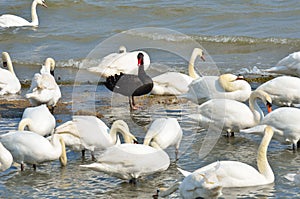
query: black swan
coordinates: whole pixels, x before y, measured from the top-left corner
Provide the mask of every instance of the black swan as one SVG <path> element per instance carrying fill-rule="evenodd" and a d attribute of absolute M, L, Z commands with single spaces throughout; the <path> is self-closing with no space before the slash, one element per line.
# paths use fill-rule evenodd
<path fill-rule="evenodd" d="M 134 100 L 134 96 L 139 96 L 147 94 L 152 90 L 153 86 L 153 82 L 151 78 L 146 73 L 144 69 L 144 62 L 143 57 L 145 56 L 141 53 L 139 53 L 137 57 L 138 61 L 138 75 L 127 74 L 123 74 L 123 73 L 113 75 L 106 78 L 105 86 L 110 90 L 113 92 L 119 93 L 130 98 L 129 99 L 130 108 L 133 109 L 137 109 L 137 107 L 135 104 Z"/>

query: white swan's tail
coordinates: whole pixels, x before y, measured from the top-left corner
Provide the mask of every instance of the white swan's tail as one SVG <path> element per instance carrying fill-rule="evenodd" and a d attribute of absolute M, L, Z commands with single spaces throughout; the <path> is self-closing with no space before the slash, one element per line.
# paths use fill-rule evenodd
<path fill-rule="evenodd" d="M 191 172 L 187 171 L 184 170 L 179 168 L 178 166 L 177 168 L 185 177 L 191 174 Z"/>
<path fill-rule="evenodd" d="M 285 178 L 290 181 L 295 181 L 295 176 L 298 174 L 289 173 L 283 176 L 285 177 Z"/>

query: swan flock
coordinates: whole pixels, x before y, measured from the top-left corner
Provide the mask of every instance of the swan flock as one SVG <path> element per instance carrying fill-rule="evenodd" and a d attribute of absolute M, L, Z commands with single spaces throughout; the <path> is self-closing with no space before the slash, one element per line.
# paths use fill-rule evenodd
<path fill-rule="evenodd" d="M 262 136 L 261 141 L 257 150 L 256 167 L 239 161 L 227 160 L 216 161 L 197 168 L 192 172 L 182 169 L 186 165 L 179 160 L 184 152 L 181 150 L 187 135 L 186 129 L 181 127 L 191 124 L 172 117 L 162 117 L 153 119 L 144 133 L 144 140 L 140 142 L 141 137 L 136 137 L 131 126 L 126 123 L 125 118 L 108 122 L 107 117 L 99 119 L 95 116 L 87 115 L 73 115 L 71 120 L 60 123 L 55 114 L 54 109 L 64 97 L 60 87 L 54 76 L 57 62 L 52 58 L 47 58 L 39 71 L 32 75 L 30 87 L 24 94 L 24 99 L 29 101 L 30 106 L 25 108 L 16 129 L 0 135 L 0 172 L 11 169 L 14 163 L 20 164 L 20 170 L 24 172 L 28 165 L 32 166 L 34 171 L 43 164 L 59 160 L 61 167 L 66 167 L 68 163 L 67 152 L 71 151 L 82 153 L 82 162 L 77 166 L 81 170 L 87 172 L 96 171 L 98 175 L 108 175 L 127 181 L 136 183 L 138 179 L 149 180 L 155 180 L 157 176 L 164 172 L 178 172 L 181 179 L 172 179 L 173 185 L 168 188 L 159 188 L 155 197 L 170 195 L 177 190 L 182 198 L 217 198 L 221 196 L 223 188 L 260 186 L 276 183 L 275 178 L 284 178 L 294 185 L 300 185 L 299 174 L 288 170 L 285 176 L 278 176 L 272 168 L 271 155 L 267 156 L 268 147 L 273 147 L 272 139 L 281 141 L 275 144 L 291 144 L 293 153 L 300 149 L 300 129 L 299 125 L 300 117 L 300 91 L 299 52 L 295 52 L 278 62 L 276 66 L 263 71 L 270 73 L 275 73 L 281 75 L 253 89 L 242 75 L 227 73 L 216 76 L 202 76 L 195 67 L 196 60 L 199 56 L 203 64 L 205 58 L 203 50 L 199 48 L 194 48 L 187 66 L 187 74 L 176 72 L 167 72 L 151 77 L 151 64 L 152 60 L 147 52 L 142 50 L 128 51 L 125 46 L 121 46 L 118 52 L 107 55 L 95 66 L 86 70 L 105 79 L 104 85 L 108 90 L 128 97 L 129 105 L 131 114 L 143 110 L 134 100 L 140 96 L 149 95 L 154 98 L 160 96 L 175 96 L 186 99 L 196 107 L 196 113 L 186 115 L 190 122 L 196 123 L 201 129 L 207 129 L 212 125 L 227 135 L 218 139 L 230 139 L 234 136 L 244 136 L 248 134 L 257 134 Z M 18 77 L 18 67 L 15 68 L 8 52 L 2 52 L 2 68 L 0 68 L 0 97 L 23 95 L 22 86 Z M 33 0 L 31 7 L 31 20 L 27 20 L 16 15 L 6 14 L 0 16 L 0 27 L 4 28 L 29 26 L 34 28 L 40 25 L 36 6 L 47 7 L 44 0 Z M 91 159 L 85 160 L 85 151 L 90 151 Z M 174 163 L 170 151 L 175 152 Z M 174 165 L 176 169 L 171 170 Z"/>

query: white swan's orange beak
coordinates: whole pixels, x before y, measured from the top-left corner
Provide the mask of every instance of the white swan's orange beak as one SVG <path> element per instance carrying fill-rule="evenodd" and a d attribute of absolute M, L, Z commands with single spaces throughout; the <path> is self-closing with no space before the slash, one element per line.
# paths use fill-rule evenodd
<path fill-rule="evenodd" d="M 272 104 L 268 102 L 267 103 L 267 109 L 268 113 L 272 112 Z"/>

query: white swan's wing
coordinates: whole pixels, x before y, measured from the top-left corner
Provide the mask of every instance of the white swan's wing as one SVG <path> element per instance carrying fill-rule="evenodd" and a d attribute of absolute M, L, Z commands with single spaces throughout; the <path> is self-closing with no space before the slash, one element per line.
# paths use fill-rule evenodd
<path fill-rule="evenodd" d="M 9 168 L 10 168 L 11 165 L 13 161 L 13 158 L 11 154 L 1 143 L 0 141 L 0 171 L 4 171 Z"/>
<path fill-rule="evenodd" d="M 294 52 L 281 60 L 275 65 L 277 66 L 272 67 L 269 69 L 264 70 L 264 71 L 269 72 L 291 75 L 295 76 L 300 76 L 300 52 Z"/>
<path fill-rule="evenodd" d="M 0 17 L 0 27 L 13 27 L 24 26 L 28 26 L 26 25 L 30 26 L 30 22 L 29 22 L 26 20 L 18 16 L 9 14 L 5 14 L 1 16 Z"/>
<path fill-rule="evenodd" d="M 110 147 L 98 158 L 98 162 L 90 165 L 80 165 L 80 166 L 89 168 L 93 170 L 100 171 L 107 173 L 126 180 L 134 178 L 144 175 L 149 175 L 157 172 L 166 170 L 169 166 L 170 162 L 169 156 L 162 150 L 158 150 L 148 146 L 139 144 L 122 144 Z"/>
<path fill-rule="evenodd" d="M 160 119 L 155 119 L 152 123 L 148 130 L 146 136 L 145 134 L 144 143 L 145 145 L 149 145 L 151 141 L 151 139 L 153 139 L 157 134 L 161 133 L 163 129 L 166 124 L 166 120 L 168 119 L 164 118 L 158 118 Z"/>
<path fill-rule="evenodd" d="M 295 52 L 291 54 L 279 61 L 276 65 L 279 66 L 285 66 L 291 69 L 300 69 L 300 52 Z"/>
<path fill-rule="evenodd" d="M 111 142 L 110 136 L 109 132 L 110 130 L 105 123 L 101 120 L 94 116 L 73 116 L 73 122 L 76 124 L 82 143 L 86 149 L 92 150 L 93 152 L 95 148 L 100 149 L 106 149 L 106 148 L 114 144 L 116 144 Z"/>
<path fill-rule="evenodd" d="M 21 87 L 21 85 L 17 77 L 9 71 L 4 69 L 0 68 L 0 86 L 1 92 L 2 94 L 11 93 L 16 93 L 20 91 Z"/>
<path fill-rule="evenodd" d="M 54 117 L 50 112 L 46 105 L 44 104 L 39 106 L 33 107 L 27 107 L 24 111 L 22 117 L 23 120 L 25 118 L 29 118 L 33 121 L 32 122 L 29 126 L 29 130 L 43 136 L 50 134 L 53 132 L 56 125 L 56 121 Z"/>
<path fill-rule="evenodd" d="M 136 76 L 138 72 L 137 61 L 137 56 L 139 52 L 142 52 L 144 55 L 144 64 L 145 70 L 149 67 L 150 63 L 150 59 L 148 54 L 146 52 L 142 51 L 133 51 L 134 52 L 114 53 L 113 53 L 103 58 L 103 59 L 99 64 L 98 66 L 89 68 L 88 70 L 92 72 L 97 72 L 98 74 L 99 72 L 102 77 L 106 77 L 117 74 L 122 73 L 120 72 L 127 74 L 136 74 Z"/>
<path fill-rule="evenodd" d="M 188 90 L 188 86 L 193 80 L 193 78 L 187 75 L 181 73 L 175 72 L 167 72 L 160 75 L 156 76 L 152 78 L 154 84 L 153 88 L 151 92 L 152 94 L 163 95 L 180 95 L 186 93 Z"/>
<path fill-rule="evenodd" d="M 300 82 L 300 78 L 288 76 L 281 76 L 273 79 L 263 84 L 256 89 L 258 90 L 262 90 L 268 93 L 272 99 L 272 103 L 281 106 L 290 106 L 296 104 L 300 104 L 300 86 L 299 88 Z"/>
<path fill-rule="evenodd" d="M 265 177 L 261 174 L 253 167 L 247 164 L 241 162 L 235 161 L 222 161 L 218 162 L 215 162 L 196 170 L 192 173 L 203 173 L 210 172 L 208 173 L 214 172 L 218 179 L 221 186 L 226 187 L 234 187 L 255 186 L 261 184 L 262 184 L 266 181 Z M 221 164 L 218 168 L 213 171 L 217 164 Z"/>

